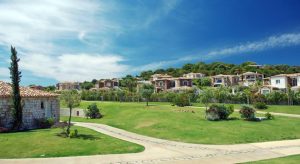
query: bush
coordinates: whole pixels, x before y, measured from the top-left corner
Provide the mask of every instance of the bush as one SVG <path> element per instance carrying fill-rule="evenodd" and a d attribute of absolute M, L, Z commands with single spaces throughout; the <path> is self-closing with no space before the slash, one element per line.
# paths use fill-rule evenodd
<path fill-rule="evenodd" d="M 179 106 L 179 107 L 190 106 L 190 102 L 188 94 L 182 93 L 178 93 L 173 100 L 173 104 Z"/>
<path fill-rule="evenodd" d="M 97 106 L 96 103 L 94 103 L 90 105 L 86 108 L 88 109 L 83 112 L 85 112 L 85 116 L 88 118 L 94 119 L 98 118 L 102 118 L 103 117 L 101 113 L 100 114 L 100 110 Z"/>
<path fill-rule="evenodd" d="M 69 136 L 71 138 L 77 138 L 78 136 L 78 130 L 76 128 L 73 132 L 72 130 Z"/>
<path fill-rule="evenodd" d="M 271 120 L 275 119 L 275 118 L 271 113 L 267 112 L 265 115 L 266 119 Z"/>
<path fill-rule="evenodd" d="M 241 114 L 241 118 L 243 118 L 247 120 L 254 120 L 255 118 L 255 109 L 252 107 L 247 105 L 243 105 L 240 111 L 238 112 Z"/>
<path fill-rule="evenodd" d="M 228 106 L 222 105 L 212 104 L 206 112 L 206 117 L 208 120 L 215 121 L 220 120 L 224 120 L 228 119 L 229 115 L 231 115 L 233 113 L 234 109 L 233 105 Z"/>
<path fill-rule="evenodd" d="M 266 109 L 269 107 L 264 103 L 262 102 L 258 102 L 254 104 L 254 107 L 257 109 Z"/>
<path fill-rule="evenodd" d="M 53 118 L 46 118 L 48 119 L 44 118 L 39 118 L 41 119 L 36 119 L 34 120 L 35 122 L 36 127 L 44 129 L 42 128 L 49 128 L 54 125 L 54 121 L 55 122 Z"/>

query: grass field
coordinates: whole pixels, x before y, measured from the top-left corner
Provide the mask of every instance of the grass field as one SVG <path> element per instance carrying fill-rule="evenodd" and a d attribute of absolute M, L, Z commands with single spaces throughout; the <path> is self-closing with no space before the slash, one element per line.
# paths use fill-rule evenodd
<path fill-rule="evenodd" d="M 275 120 L 271 120 L 259 122 L 252 122 L 241 120 L 217 121 L 219 122 L 206 121 L 204 114 L 204 109 L 194 109 L 187 107 L 182 108 L 164 104 L 150 103 L 153 105 L 146 108 L 145 103 L 130 103 L 108 102 L 96 102 L 101 109 L 101 112 L 104 114 L 104 118 L 100 119 L 73 118 L 73 121 L 77 121 L 101 123 L 137 133 L 159 138 L 192 143 L 219 144 L 231 144 L 257 142 L 279 140 L 300 138 L 300 119 L 277 116 Z M 80 107 L 85 109 L 91 102 L 83 101 Z M 235 113 L 231 116 L 239 118 L 239 113 Z M 191 113 L 192 109 L 195 113 Z"/>
<path fill-rule="evenodd" d="M 264 110 L 260 110 L 258 111 L 271 112 L 283 113 L 294 114 L 299 114 L 300 116 L 300 107 L 299 105 L 295 106 L 281 105 L 268 105 L 268 109 Z M 204 107 L 204 105 L 199 103 L 193 103 L 193 107 L 194 106 Z M 240 109 L 241 107 L 241 105 L 239 104 L 234 104 L 235 108 L 236 109 Z"/>
<path fill-rule="evenodd" d="M 293 156 L 281 157 L 283 158 L 278 158 L 267 160 L 258 161 L 246 163 L 244 164 L 298 164 L 300 161 L 300 155 L 291 155 Z"/>
<path fill-rule="evenodd" d="M 72 127 L 72 129 L 78 129 L 80 137 L 71 139 L 59 137 L 55 134 L 61 132 L 61 129 L 49 129 L 33 130 L 24 132 L 10 133 L 6 133 L 0 134 L 0 141 L 1 145 L 0 152 L 0 158 L 18 158 L 41 157 L 51 157 L 74 156 L 102 154 L 129 153 L 140 152 L 144 150 L 144 147 L 136 144 L 117 139 L 111 137 L 97 132 L 92 130 L 80 127 Z"/>

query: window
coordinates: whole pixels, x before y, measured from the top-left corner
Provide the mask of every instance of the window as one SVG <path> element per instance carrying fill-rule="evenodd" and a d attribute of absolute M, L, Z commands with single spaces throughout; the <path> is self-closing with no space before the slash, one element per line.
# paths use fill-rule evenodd
<path fill-rule="evenodd" d="M 183 81 L 183 86 L 188 86 L 189 84 L 189 82 L 187 81 Z"/>
<path fill-rule="evenodd" d="M 42 100 L 41 105 L 41 109 L 44 109 L 44 102 Z"/>
<path fill-rule="evenodd" d="M 280 84 L 280 80 L 276 80 L 276 84 Z"/>
<path fill-rule="evenodd" d="M 164 86 L 164 82 L 163 81 L 159 81 L 159 86 Z"/>

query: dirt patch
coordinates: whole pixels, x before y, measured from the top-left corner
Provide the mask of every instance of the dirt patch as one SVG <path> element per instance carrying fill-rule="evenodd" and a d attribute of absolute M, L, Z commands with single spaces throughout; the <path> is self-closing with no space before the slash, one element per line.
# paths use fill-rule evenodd
<path fill-rule="evenodd" d="M 149 127 L 157 123 L 153 121 L 148 121 L 146 122 L 142 122 L 135 126 L 135 129 L 141 129 L 139 128 Z"/>

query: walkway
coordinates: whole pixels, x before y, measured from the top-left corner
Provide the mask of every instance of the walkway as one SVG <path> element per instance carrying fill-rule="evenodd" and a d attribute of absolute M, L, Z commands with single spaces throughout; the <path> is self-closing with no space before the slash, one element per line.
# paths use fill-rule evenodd
<path fill-rule="evenodd" d="M 78 126 L 86 127 L 113 137 L 139 144 L 145 146 L 145 151 L 140 153 L 128 154 L 97 155 L 91 156 L 68 157 L 54 158 L 44 158 L 22 159 L 0 159 L 0 163 L 12 163 L 17 164 L 21 163 L 32 164 L 37 164 L 41 163 L 46 164 L 66 164 L 73 163 L 78 164 L 101 163 L 114 163 L 119 164 L 132 163 L 136 164 L 143 163 L 163 163 L 167 164 L 200 163 L 220 163 L 224 164 L 229 163 L 236 163 L 281 157 L 296 154 L 300 154 L 300 139 L 295 140 L 280 141 L 248 144 L 230 145 L 213 145 L 193 144 L 183 143 L 159 139 L 140 135 L 106 125 L 91 123 L 74 123 Z"/>

